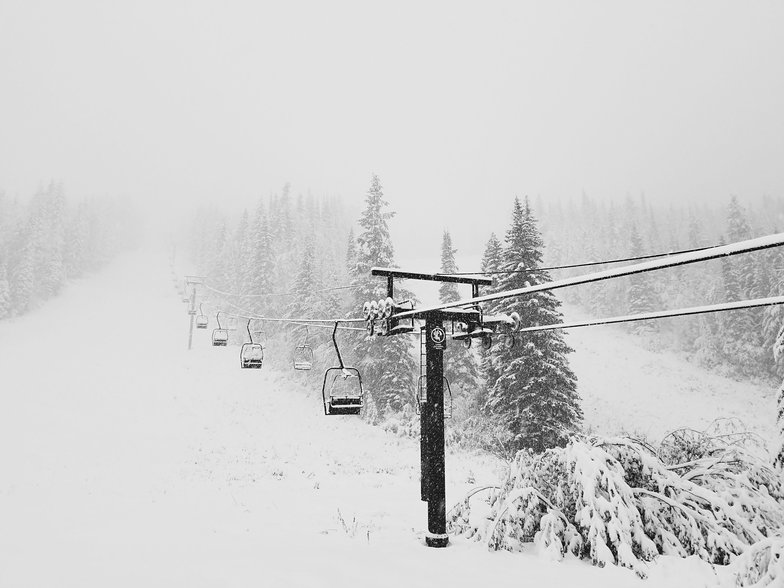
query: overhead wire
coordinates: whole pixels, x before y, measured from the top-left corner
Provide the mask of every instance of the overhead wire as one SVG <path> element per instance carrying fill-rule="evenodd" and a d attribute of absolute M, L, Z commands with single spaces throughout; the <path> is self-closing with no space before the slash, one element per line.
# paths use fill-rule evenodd
<path fill-rule="evenodd" d="M 235 311 L 229 312 L 224 311 L 220 306 L 212 304 L 207 304 L 215 311 L 223 312 L 229 316 L 243 319 L 256 320 L 264 322 L 285 323 L 307 326 L 330 328 L 336 323 L 354 323 L 365 322 L 365 318 L 336 318 L 322 319 L 302 318 L 292 317 L 294 318 L 271 317 L 256 315 L 245 309 L 226 301 L 226 305 L 233 307 Z M 342 330 L 359 330 L 364 331 L 364 328 L 338 327 Z"/>
<path fill-rule="evenodd" d="M 588 326 L 595 326 L 685 316 L 752 308 L 780 305 L 784 304 L 784 296 L 771 297 L 724 303 L 664 311 L 658 311 L 614 317 L 581 321 L 526 327 L 519 329 L 516 333 L 522 333 L 561 329 L 567 329 Z"/>
<path fill-rule="evenodd" d="M 578 285 L 585 284 L 672 267 L 676 267 L 693 263 L 777 247 L 784 244 L 784 233 L 776 234 L 722 246 L 712 247 L 706 250 L 684 253 L 665 259 L 652 260 L 619 268 L 606 270 L 589 274 L 504 291 L 468 299 L 464 299 L 397 313 L 393 316 L 399 319 L 450 308 L 470 306 L 486 302 Z"/>
<path fill-rule="evenodd" d="M 512 270 L 498 270 L 479 272 L 463 272 L 441 273 L 435 275 L 443 276 L 476 275 L 491 275 L 504 274 L 523 273 L 533 271 L 548 271 L 605 265 L 627 262 L 638 261 L 701 251 L 713 248 L 714 246 L 703 247 L 673 251 L 655 254 L 641 255 L 630 257 L 588 262 L 533 268 L 527 268 Z"/>
<path fill-rule="evenodd" d="M 553 266 L 548 266 L 537 268 L 526 268 L 515 270 L 497 270 L 481 272 L 464 272 L 436 273 L 435 276 L 452 276 L 491 275 L 521 273 L 537 270 L 544 271 L 570 269 L 644 260 L 702 251 L 716 247 L 714 245 L 696 248 L 673 251 L 622 258 Z M 224 291 L 209 285 L 205 281 L 197 284 L 215 293 L 227 296 L 249 298 L 283 297 L 296 295 L 300 293 L 294 290 L 286 292 L 282 292 L 258 294 L 241 294 Z M 319 293 L 355 289 L 360 289 L 360 285 L 342 285 L 315 290 L 311 293 Z"/>
<path fill-rule="evenodd" d="M 673 253 L 651 255 L 625 259 L 645 259 L 667 257 L 619 268 L 607 270 L 570 278 L 499 292 L 478 297 L 450 302 L 395 314 L 395 318 L 412 318 L 423 313 L 458 307 L 471 306 L 480 303 L 584 284 L 672 267 L 678 266 L 781 246 L 784 242 L 784 233 L 767 236 L 726 245 L 691 249 Z M 338 323 L 358 323 L 365 322 L 365 318 L 346 318 L 324 319 L 267 317 L 254 315 L 226 300 L 226 304 L 245 314 L 227 313 L 242 318 L 265 321 L 317 326 L 326 326 Z M 613 319 L 602 319 L 617 322 L 628 322 L 632 320 L 649 320 L 671 316 L 679 316 L 678 312 L 690 314 L 747 308 L 741 303 L 726 303 L 732 305 L 710 310 L 703 310 L 710 307 L 697 307 L 675 311 L 663 311 L 659 313 L 647 313 L 646 318 L 632 318 L 635 314 Z M 753 307 L 780 304 L 769 299 L 757 299 L 753 301 L 745 301 Z M 564 326 L 541 326 L 521 329 L 520 332 L 550 328 L 571 328 Z M 201 285 L 214 292 L 231 296 L 240 295 L 223 292 L 206 284 Z M 321 290 L 322 291 L 353 288 L 357 286 L 343 286 Z M 612 324 L 591 322 L 573 326 L 589 326 L 589 324 Z M 568 267 L 578 267 L 585 264 L 572 264 Z M 622 260 L 611 260 L 603 263 L 614 263 Z M 249 295 L 255 297 L 266 295 Z M 352 330 L 365 330 L 357 328 Z M 345 329 L 350 327 L 339 327 Z"/>
<path fill-rule="evenodd" d="M 228 292 L 215 288 L 204 283 L 203 286 L 207 289 L 215 293 L 227 296 L 237 297 L 252 298 L 281 297 L 297 295 L 298 291 L 281 292 L 277 293 L 253 294 L 241 294 Z M 359 288 L 359 286 L 349 285 L 339 286 L 313 290 L 312 293 L 320 293 L 334 291 L 353 289 Z"/>

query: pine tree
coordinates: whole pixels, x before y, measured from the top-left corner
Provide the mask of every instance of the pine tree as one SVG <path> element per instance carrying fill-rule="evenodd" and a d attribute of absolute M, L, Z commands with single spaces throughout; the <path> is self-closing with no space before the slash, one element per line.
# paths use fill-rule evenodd
<path fill-rule="evenodd" d="M 478 373 L 475 356 L 462 343 L 454 342 L 448 346 L 444 354 L 445 375 L 450 384 L 450 388 L 455 396 L 475 396 L 478 383 Z M 443 235 L 441 251 L 441 264 L 440 273 L 445 274 L 453 274 L 459 271 L 455 258 L 456 250 L 452 246 L 452 241 L 449 232 L 445 231 Z M 443 282 L 439 288 L 440 302 L 445 303 L 461 300 L 455 283 Z"/>
<path fill-rule="evenodd" d="M 568 365 L 567 356 L 572 350 L 565 342 L 561 331 L 553 330 L 526 334 L 516 346 L 497 351 L 501 375 L 491 390 L 487 403 L 489 412 L 503 424 L 511 436 L 511 445 L 517 449 L 527 448 L 539 453 L 553 446 L 564 446 L 571 434 L 579 429 L 583 417 L 576 388 L 576 377 Z M 501 280 L 498 288 L 502 291 L 550 281 L 549 273 L 540 269 L 543 243 L 527 200 L 524 207 L 515 198 L 511 228 L 506 232 L 504 252 L 504 270 L 509 272 Z M 502 301 L 499 310 L 507 314 L 518 312 L 525 327 L 562 322 L 560 303 L 551 292 L 545 291 L 522 297 L 509 298 Z"/>
<path fill-rule="evenodd" d="M 6 267 L 0 261 L 0 320 L 10 315 L 11 309 L 10 286 L 7 277 Z"/>
<path fill-rule="evenodd" d="M 456 250 L 452 246 L 451 236 L 448 231 L 444 231 L 442 239 L 441 256 L 441 266 L 440 270 L 442 274 L 455 274 L 458 270 L 455 259 Z M 460 299 L 457 284 L 449 282 L 442 282 L 439 288 L 439 298 L 442 303 L 454 302 Z"/>
<path fill-rule="evenodd" d="M 765 349 L 769 349 L 774 348 L 780 326 L 784 323 L 784 311 L 781 306 L 777 305 L 766 308 L 763 323 L 763 344 Z M 768 295 L 773 296 L 779 296 L 784 295 L 784 250 L 779 248 L 770 254 L 770 269 L 772 278 L 770 288 Z M 784 362 L 775 362 L 775 366 L 773 369 L 776 375 L 780 377 L 784 376 Z"/>
<path fill-rule="evenodd" d="M 760 346 L 759 335 L 763 330 L 764 310 L 750 310 L 722 313 L 720 320 L 721 327 L 720 332 L 722 353 L 726 363 L 731 366 L 737 373 L 745 375 L 755 375 L 763 371 L 768 356 Z M 754 259 L 748 255 L 738 258 L 721 258 L 721 273 L 727 302 L 746 299 L 754 294 L 756 280 Z M 727 234 L 731 243 L 747 239 L 752 235 L 743 210 L 733 195 L 728 206 L 727 223 Z"/>
<path fill-rule="evenodd" d="M 19 251 L 17 255 L 16 263 L 11 266 L 10 278 L 11 306 L 13 313 L 19 315 L 29 310 L 34 301 L 35 276 L 34 275 L 34 262 L 32 245 L 25 243 Z"/>
<path fill-rule="evenodd" d="M 274 266 L 272 258 L 271 241 L 268 223 L 263 202 L 259 202 L 253 224 L 249 231 L 249 238 L 248 243 L 250 264 L 247 277 L 248 291 L 252 296 L 249 302 L 249 306 L 255 313 L 263 315 L 268 307 L 266 295 L 270 293 Z"/>
<path fill-rule="evenodd" d="M 486 245 L 481 264 L 481 271 L 494 279 L 494 285 L 480 288 L 480 295 L 487 295 L 498 291 L 497 274 L 493 273 L 500 271 L 503 263 L 503 247 L 493 232 Z M 480 410 L 486 410 L 488 393 L 494 386 L 500 376 L 501 371 L 495 356 L 497 349 L 480 349 L 481 358 L 480 369 L 483 381 L 480 394 L 477 399 L 477 405 Z M 498 302 L 491 302 L 486 305 L 488 314 L 494 314 L 497 309 Z"/>
<path fill-rule="evenodd" d="M 634 274 L 629 276 L 628 307 L 630 314 L 638 314 L 653 311 L 658 305 L 658 297 L 651 282 L 645 274 Z M 632 224 L 630 239 L 631 248 L 630 252 L 632 256 L 639 256 L 643 254 L 642 241 L 635 224 Z M 638 334 L 645 334 L 658 329 L 653 321 L 632 322 L 631 332 Z"/>
<path fill-rule="evenodd" d="M 352 353 L 355 364 L 362 374 L 363 383 L 371 408 L 366 413 L 372 419 L 391 411 L 398 411 L 412 402 L 415 387 L 416 361 L 412 353 L 412 337 L 399 335 L 387 337 L 355 337 Z M 358 315 L 365 301 L 378 300 L 386 297 L 386 282 L 369 274 L 373 266 L 394 267 L 394 251 L 387 221 L 395 214 L 388 210 L 379 178 L 374 174 L 371 179 L 371 184 L 366 196 L 366 206 L 359 221 L 361 231 L 357 238 L 356 263 L 351 277 L 355 295 L 353 307 L 349 314 L 354 317 Z M 401 289 L 395 293 L 398 301 L 409 295 Z"/>
<path fill-rule="evenodd" d="M 294 295 L 291 299 L 287 312 L 288 317 L 309 317 L 314 315 L 318 308 L 318 302 L 316 292 L 320 288 L 315 271 L 315 250 L 312 238 L 307 240 L 299 267 L 294 288 Z"/>
<path fill-rule="evenodd" d="M 745 240 L 751 238 L 751 231 L 743 209 L 740 205 L 736 196 L 733 195 L 728 206 L 727 221 L 728 227 L 727 234 L 730 242 L 733 243 Z"/>
<path fill-rule="evenodd" d="M 778 389 L 776 399 L 777 405 L 776 409 L 777 413 L 778 443 L 778 447 L 773 462 L 774 467 L 781 471 L 784 471 L 784 381 Z M 778 363 L 784 362 L 784 325 L 782 325 L 773 348 L 773 353 L 775 358 Z"/>
<path fill-rule="evenodd" d="M 347 246 L 345 263 L 347 272 L 348 272 L 349 276 L 353 275 L 356 270 L 357 259 L 356 240 L 354 234 L 353 227 L 349 232 Z"/>

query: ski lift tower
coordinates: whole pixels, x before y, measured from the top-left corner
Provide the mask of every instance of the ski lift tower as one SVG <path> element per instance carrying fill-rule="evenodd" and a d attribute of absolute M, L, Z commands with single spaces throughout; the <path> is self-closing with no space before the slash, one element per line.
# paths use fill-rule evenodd
<path fill-rule="evenodd" d="M 188 312 L 190 320 L 188 344 L 188 350 L 191 350 L 192 346 L 192 342 L 194 322 L 194 318 L 196 314 L 196 287 L 204 283 L 205 278 L 200 276 L 194 276 L 186 275 L 185 280 L 186 288 L 191 285 L 191 294 L 189 304 Z"/>
<path fill-rule="evenodd" d="M 428 532 L 424 541 L 431 547 L 446 547 L 449 542 L 446 528 L 444 404 L 443 352 L 446 348 L 447 335 L 444 326 L 445 322 L 481 325 L 483 321 L 481 311 L 478 306 L 417 312 L 413 308 L 408 309 L 394 302 L 394 278 L 467 284 L 472 284 L 472 298 L 479 297 L 479 285 L 492 285 L 492 280 L 486 277 L 431 274 L 409 272 L 388 268 L 371 268 L 371 275 L 387 277 L 387 299 L 378 303 L 369 303 L 365 306 L 379 306 L 382 323 L 379 335 L 390 335 L 413 332 L 413 319 L 424 319 L 424 324 L 420 336 L 423 340 L 425 365 L 426 395 L 420 399 L 421 436 L 420 440 L 421 458 L 421 500 L 428 503 Z M 369 332 L 374 332 L 375 318 L 369 317 Z M 410 320 L 410 326 L 401 324 L 401 320 Z M 405 313 L 405 318 L 395 318 L 400 313 Z"/>

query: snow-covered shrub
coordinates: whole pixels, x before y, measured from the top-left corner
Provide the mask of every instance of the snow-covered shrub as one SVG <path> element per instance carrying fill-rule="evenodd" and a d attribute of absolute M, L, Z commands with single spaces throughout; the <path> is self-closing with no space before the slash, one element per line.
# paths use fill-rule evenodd
<path fill-rule="evenodd" d="M 774 467 L 780 471 L 784 471 L 784 383 L 782 383 L 778 390 L 776 398 L 777 414 L 777 426 L 779 435 L 778 442 L 778 446 L 773 461 Z M 780 367 L 784 361 L 784 325 L 780 328 L 773 347 L 774 356 Z"/>
<path fill-rule="evenodd" d="M 383 418 L 378 422 L 384 430 L 398 436 L 408 438 L 419 438 L 420 434 L 420 418 L 410 405 L 405 405 L 402 411 L 395 412 L 391 411 L 385 413 Z"/>
<path fill-rule="evenodd" d="M 724 564 L 784 525 L 784 504 L 781 480 L 773 471 L 754 461 L 739 445 L 690 437 L 701 450 L 691 445 L 677 449 L 677 442 L 667 452 L 668 457 L 689 456 L 689 461 L 665 464 L 652 446 L 627 438 L 573 440 L 564 448 L 554 448 L 538 455 L 521 451 L 513 462 L 508 479 L 484 501 L 467 501 L 452 512 L 452 531 L 486 542 L 490 549 L 520 550 L 523 543 L 532 541 L 542 550 L 557 558 L 569 553 L 591 560 L 595 565 L 615 564 L 633 569 L 639 576 L 645 576 L 644 565 L 658 554 L 695 555 L 713 563 Z M 472 515 L 478 504 L 482 517 Z"/>
<path fill-rule="evenodd" d="M 777 534 L 752 545 L 748 550 L 733 563 L 736 587 L 757 588 L 780 586 L 784 583 L 784 537 L 781 530 Z"/>
<path fill-rule="evenodd" d="M 491 454 L 508 463 L 513 461 L 517 453 L 514 442 L 514 436 L 505 425 L 487 418 L 483 415 L 471 414 L 462 414 L 457 410 L 453 413 L 453 418 L 446 421 L 445 440 L 448 447 L 461 449 L 468 451 L 481 450 Z"/>

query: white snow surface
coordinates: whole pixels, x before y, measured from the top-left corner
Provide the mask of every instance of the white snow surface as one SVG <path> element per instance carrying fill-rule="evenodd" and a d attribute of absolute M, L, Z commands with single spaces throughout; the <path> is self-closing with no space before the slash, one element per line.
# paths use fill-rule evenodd
<path fill-rule="evenodd" d="M 640 337 L 628 334 L 620 326 L 608 325 L 569 329 L 565 341 L 576 350 L 568 359 L 577 377 L 586 424 L 597 433 L 607 435 L 625 433 L 641 436 L 657 444 L 669 431 L 683 427 L 703 430 L 717 418 L 738 418 L 749 431 L 759 435 L 769 448 L 776 447 L 776 410 L 775 389 L 766 385 L 736 381 L 704 369 L 672 351 L 653 351 L 646 348 Z M 565 322 L 589 318 L 578 307 L 564 305 Z"/>
<path fill-rule="evenodd" d="M 355 417 L 324 417 L 320 397 L 321 374 L 294 374 L 239 369 L 239 347 L 211 348 L 210 330 L 194 330 L 194 350 L 186 351 L 188 316 L 171 283 L 165 255 L 140 252 L 120 259 L 99 275 L 74 283 L 59 297 L 28 316 L 0 322 L 0 587 L 177 586 L 451 586 L 701 587 L 719 585 L 716 572 L 698 559 L 659 558 L 649 569 L 650 578 L 643 582 L 628 570 L 611 566 L 601 569 L 580 561 L 553 562 L 537 553 L 490 552 L 482 545 L 455 537 L 447 549 L 425 548 L 426 505 L 419 500 L 419 449 L 417 441 L 396 437 Z M 772 411 L 772 395 L 756 400 L 745 397 L 757 388 L 727 383 L 664 354 L 648 354 L 606 328 L 602 346 L 593 346 L 587 328 L 568 339 L 578 350 L 572 359 L 581 382 L 587 421 L 600 431 L 612 432 L 620 426 L 656 434 L 691 416 L 702 423 L 727 410 L 765 431 Z M 499 481 L 499 464 L 486 455 L 450 452 L 447 457 L 447 504 L 452 505 L 474 486 Z"/>

